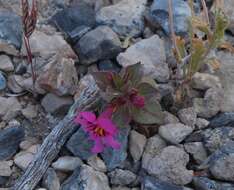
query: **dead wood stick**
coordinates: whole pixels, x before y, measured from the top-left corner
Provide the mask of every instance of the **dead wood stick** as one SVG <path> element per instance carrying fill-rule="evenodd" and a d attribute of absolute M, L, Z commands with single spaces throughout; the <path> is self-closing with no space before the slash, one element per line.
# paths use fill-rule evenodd
<path fill-rule="evenodd" d="M 98 103 L 100 99 L 98 87 L 94 84 L 87 87 L 88 88 L 84 88 L 79 98 L 75 102 L 70 109 L 68 113 L 62 121 L 60 121 L 46 138 L 40 148 L 39 152 L 36 154 L 34 159 L 29 166 L 25 172 L 12 189 L 15 190 L 33 190 L 37 185 L 52 162 L 58 154 L 61 148 L 70 136 L 75 132 L 78 127 L 73 123 L 73 119 L 77 111 L 82 110 L 86 110 L 90 109 Z"/>

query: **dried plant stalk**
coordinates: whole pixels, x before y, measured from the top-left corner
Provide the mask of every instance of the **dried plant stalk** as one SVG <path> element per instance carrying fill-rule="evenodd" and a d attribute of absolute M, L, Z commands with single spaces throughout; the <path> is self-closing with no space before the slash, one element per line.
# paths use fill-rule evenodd
<path fill-rule="evenodd" d="M 172 0 L 168 0 L 168 5 L 169 19 L 169 23 L 171 35 L 171 37 L 176 53 L 177 56 L 179 61 L 181 61 L 181 57 L 176 41 L 176 37 L 174 29 L 174 23 L 173 12 L 172 5 L 173 7 L 172 2 Z"/>
<path fill-rule="evenodd" d="M 30 45 L 29 39 L 36 27 L 37 19 L 37 11 L 36 0 L 33 0 L 32 3 L 32 7 L 30 11 L 30 8 L 28 0 L 21 0 L 22 12 L 22 20 L 24 36 L 24 43 L 26 48 L 27 56 L 27 60 L 31 67 L 32 78 L 33 84 L 33 89 L 35 86 L 36 76 L 33 65 L 33 57 Z"/>
<path fill-rule="evenodd" d="M 203 10 L 205 14 L 207 24 L 210 25 L 209 16 L 208 10 L 206 4 L 205 0 L 201 0 L 203 8 Z"/>

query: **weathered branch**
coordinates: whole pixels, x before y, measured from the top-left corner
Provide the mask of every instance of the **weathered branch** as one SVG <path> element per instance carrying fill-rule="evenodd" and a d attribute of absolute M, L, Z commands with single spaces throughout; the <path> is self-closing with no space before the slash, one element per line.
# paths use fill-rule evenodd
<path fill-rule="evenodd" d="M 90 109 L 98 103 L 100 99 L 98 87 L 94 83 L 83 90 L 79 98 L 75 102 L 66 116 L 62 121 L 60 121 L 46 138 L 41 146 L 40 150 L 36 155 L 33 161 L 29 166 L 26 171 L 21 178 L 17 181 L 15 185 L 12 189 L 15 190 L 33 190 L 41 179 L 53 160 L 55 159 L 59 152 L 61 148 L 70 136 L 75 132 L 78 127 L 73 123 L 73 119 L 77 111 L 82 110 L 86 110 Z"/>

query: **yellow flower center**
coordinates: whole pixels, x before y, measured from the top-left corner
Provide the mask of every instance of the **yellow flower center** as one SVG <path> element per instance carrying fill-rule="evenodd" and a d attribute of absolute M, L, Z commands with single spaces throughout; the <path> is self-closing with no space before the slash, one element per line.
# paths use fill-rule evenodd
<path fill-rule="evenodd" d="M 105 130 L 102 128 L 98 126 L 94 129 L 94 131 L 98 136 L 102 137 L 106 135 Z"/>

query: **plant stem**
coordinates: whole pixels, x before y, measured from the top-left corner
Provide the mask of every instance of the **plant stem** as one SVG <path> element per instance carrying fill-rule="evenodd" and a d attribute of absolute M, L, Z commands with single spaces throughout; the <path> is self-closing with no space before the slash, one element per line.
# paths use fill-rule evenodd
<path fill-rule="evenodd" d="M 203 8 L 205 14 L 206 20 L 208 25 L 210 25 L 209 16 L 208 11 L 205 0 L 201 0 Z"/>
<path fill-rule="evenodd" d="M 181 57 L 176 41 L 176 37 L 174 29 L 174 22 L 173 13 L 172 4 L 172 0 L 168 0 L 168 5 L 169 19 L 169 23 L 171 35 L 171 37 L 175 50 L 179 60 L 180 63 L 181 61 Z"/>
<path fill-rule="evenodd" d="M 27 53 L 27 56 L 28 64 L 30 64 L 32 77 L 33 88 L 33 92 L 35 93 L 35 89 L 36 75 L 34 69 L 33 63 L 32 60 L 33 60 L 32 58 L 32 54 L 30 45 L 29 38 L 25 36 L 24 37 L 24 41 Z"/>

